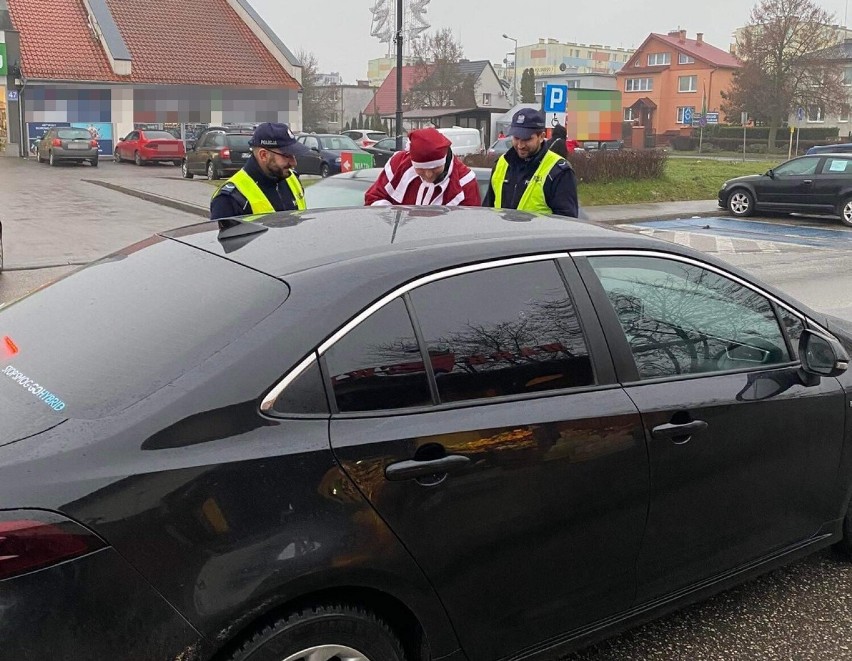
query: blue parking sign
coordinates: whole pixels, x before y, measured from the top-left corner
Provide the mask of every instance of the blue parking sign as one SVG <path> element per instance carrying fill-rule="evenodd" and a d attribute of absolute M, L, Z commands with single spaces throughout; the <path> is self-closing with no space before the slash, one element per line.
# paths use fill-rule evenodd
<path fill-rule="evenodd" d="M 568 85 L 557 85 L 547 84 L 543 96 L 543 111 L 546 113 L 562 113 L 566 112 L 567 102 L 567 95 Z"/>

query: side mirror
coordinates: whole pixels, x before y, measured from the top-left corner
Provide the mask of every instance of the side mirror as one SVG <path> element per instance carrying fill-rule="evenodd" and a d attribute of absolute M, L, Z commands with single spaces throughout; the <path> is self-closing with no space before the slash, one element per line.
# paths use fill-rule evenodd
<path fill-rule="evenodd" d="M 124 137 L 120 137 L 118 138 L 119 142 L 121 142 L 125 140 L 125 138 Z"/>
<path fill-rule="evenodd" d="M 773 169 L 769 169 L 766 173 L 766 176 L 768 176 L 773 179 L 775 178 L 775 174 Z"/>
<path fill-rule="evenodd" d="M 809 375 L 833 377 L 842 374 L 847 370 L 849 362 L 849 356 L 839 341 L 833 337 L 805 329 L 800 337 L 798 351 L 803 371 Z"/>

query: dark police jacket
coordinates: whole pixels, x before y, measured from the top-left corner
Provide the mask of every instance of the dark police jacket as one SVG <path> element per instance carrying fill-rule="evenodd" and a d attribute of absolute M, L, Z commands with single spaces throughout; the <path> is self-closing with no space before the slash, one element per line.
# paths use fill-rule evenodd
<path fill-rule="evenodd" d="M 574 217 L 578 217 L 578 201 L 576 180 L 573 169 L 567 161 L 563 160 L 556 164 L 548 174 L 544 184 L 545 199 L 553 214 Z M 520 159 L 513 147 L 504 154 L 509 165 L 502 191 L 502 208 L 516 208 L 530 181 L 547 151 L 546 145 L 542 145 L 541 149 L 531 158 L 527 160 Z M 483 202 L 483 207 L 494 207 L 494 189 L 490 186 Z"/>
<path fill-rule="evenodd" d="M 289 186 L 285 180 L 279 181 L 264 174 L 253 155 L 242 168 L 257 184 L 276 211 L 297 210 L 297 205 Z M 253 213 L 249 202 L 236 188 L 232 183 L 225 183 L 211 200 L 210 209 L 210 220 L 235 216 L 249 215 Z"/>

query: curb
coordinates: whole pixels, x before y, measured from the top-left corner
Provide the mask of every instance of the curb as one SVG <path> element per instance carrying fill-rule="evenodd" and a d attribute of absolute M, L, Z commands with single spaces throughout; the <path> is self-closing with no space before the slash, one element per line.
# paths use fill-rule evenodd
<path fill-rule="evenodd" d="M 206 219 L 210 216 L 207 208 L 172 198 L 122 186 L 108 182 L 100 180 L 83 179 L 82 181 L 96 185 L 150 202 L 185 212 L 191 214 L 204 217 Z"/>

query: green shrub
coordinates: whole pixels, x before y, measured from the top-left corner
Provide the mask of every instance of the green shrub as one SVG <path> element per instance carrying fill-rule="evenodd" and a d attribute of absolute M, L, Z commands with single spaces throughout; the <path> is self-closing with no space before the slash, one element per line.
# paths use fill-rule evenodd
<path fill-rule="evenodd" d="M 667 153 L 661 150 L 624 150 L 614 151 L 606 150 L 591 152 L 576 152 L 569 154 L 568 159 L 574 169 L 578 181 L 588 183 L 610 182 L 625 179 L 633 180 L 657 178 L 662 177 L 667 159 Z"/>

